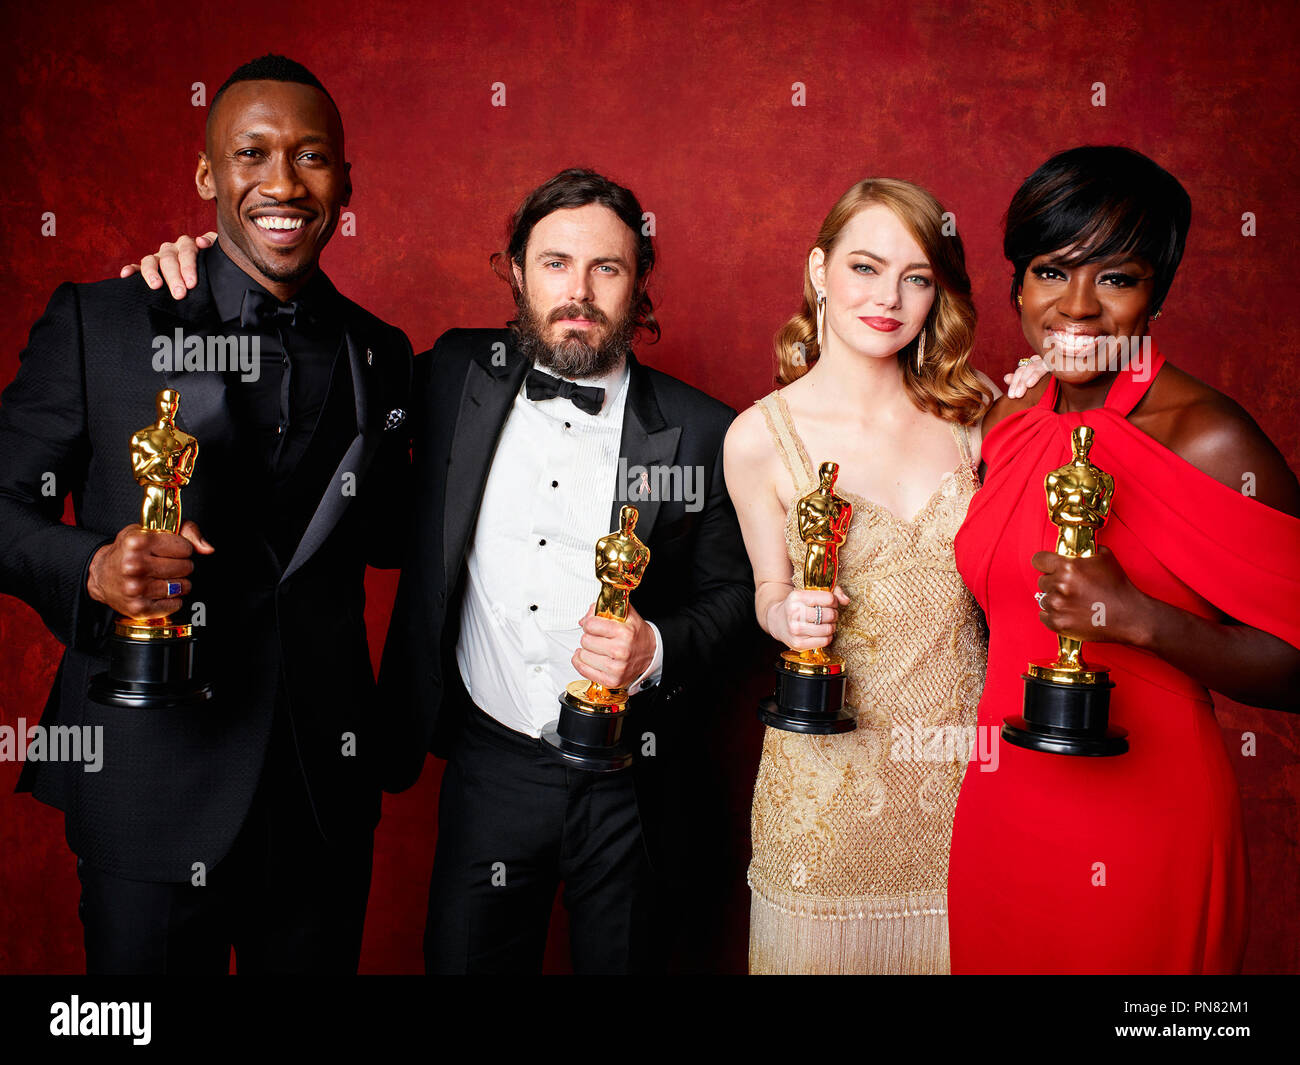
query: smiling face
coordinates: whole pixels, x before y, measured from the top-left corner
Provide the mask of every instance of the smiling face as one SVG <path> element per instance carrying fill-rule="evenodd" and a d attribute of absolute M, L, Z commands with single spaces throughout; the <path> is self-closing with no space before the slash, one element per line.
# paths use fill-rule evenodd
<path fill-rule="evenodd" d="M 581 207 L 556 210 L 538 221 L 529 235 L 522 265 L 511 263 L 519 294 L 521 332 L 531 340 L 527 353 L 539 363 L 571 377 L 598 376 L 610 370 L 625 353 L 633 332 L 632 307 L 637 288 L 635 236 L 616 213 L 603 205 L 591 204 Z"/>
<path fill-rule="evenodd" d="M 860 211 L 847 222 L 827 254 L 815 247 L 809 257 L 810 272 L 816 289 L 826 294 L 826 345 L 842 344 L 853 352 L 876 358 L 893 356 L 919 334 L 935 300 L 935 278 L 924 251 L 896 214 L 887 205 L 875 204 Z"/>
<path fill-rule="evenodd" d="M 350 164 L 345 162 L 342 125 L 337 111 L 326 95 L 315 87 L 291 82 L 259 80 L 233 83 L 219 99 L 210 118 L 206 151 L 201 154 L 196 179 L 200 197 L 217 200 L 218 232 L 224 251 L 238 265 L 280 299 L 288 299 L 309 279 L 351 193 Z"/>
<path fill-rule="evenodd" d="M 1083 383 L 1114 367 L 1103 339 L 1145 336 L 1153 292 L 1154 272 L 1150 264 L 1134 256 L 1068 266 L 1063 260 L 1075 249 L 1062 249 L 1031 259 L 1023 280 L 1020 311 L 1023 334 L 1035 352 L 1042 353 L 1054 375 L 1067 383 Z"/>

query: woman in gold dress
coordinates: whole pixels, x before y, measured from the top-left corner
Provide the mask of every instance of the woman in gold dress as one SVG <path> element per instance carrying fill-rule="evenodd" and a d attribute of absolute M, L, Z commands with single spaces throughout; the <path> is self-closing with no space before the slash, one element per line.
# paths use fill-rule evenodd
<path fill-rule="evenodd" d="M 975 712 L 983 682 L 987 644 L 981 615 L 954 566 L 953 540 L 978 483 L 979 421 L 998 390 L 968 363 L 976 322 L 960 239 L 945 228 L 943 208 L 927 191 L 904 181 L 872 178 L 850 188 L 829 213 L 806 262 L 803 309 L 776 336 L 781 387 L 736 418 L 725 443 L 725 472 L 755 574 L 757 618 L 766 632 L 793 649 L 826 647 L 845 658 L 855 731 L 821 737 L 767 729 L 752 808 L 750 971 L 755 973 L 948 972 L 946 881 L 954 808 L 974 736 Z M 795 528 L 794 502 L 817 487 L 816 466 L 831 459 L 841 466 L 835 491 L 854 505 L 834 592 L 803 589 L 804 545 Z"/>

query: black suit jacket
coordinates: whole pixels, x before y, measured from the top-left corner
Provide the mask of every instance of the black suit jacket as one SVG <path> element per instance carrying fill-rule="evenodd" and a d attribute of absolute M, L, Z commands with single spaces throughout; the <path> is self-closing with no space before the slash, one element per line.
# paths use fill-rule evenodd
<path fill-rule="evenodd" d="M 403 498 L 409 459 L 406 427 L 388 428 L 409 405 L 412 357 L 406 336 L 328 288 L 325 296 L 342 317 L 346 348 L 336 360 L 328 396 L 345 431 L 355 422 L 354 436 L 338 464 L 323 450 L 320 498 L 304 501 L 311 518 L 294 554 L 282 565 L 263 533 L 249 487 L 257 473 L 242 457 L 227 403 L 227 376 L 216 372 L 161 372 L 154 368 L 154 337 L 219 335 L 221 327 L 208 284 L 205 252 L 199 252 L 199 284 L 183 302 L 150 290 L 139 277 L 59 287 L 31 333 L 17 376 L 0 397 L 0 590 L 28 602 L 66 648 L 41 724 L 103 727 L 102 769 L 88 774 L 80 764 L 28 762 L 18 787 L 65 811 L 68 842 L 78 855 L 112 873 L 140 880 L 186 881 L 196 860 L 211 868 L 228 851 L 247 813 L 262 772 L 277 698 L 284 698 L 316 819 L 325 835 L 378 820 L 379 722 L 363 618 L 365 564 L 396 565 L 399 539 L 389 507 Z M 181 612 L 185 621 L 199 602 L 206 617 L 196 630 L 201 673 L 214 684 L 214 700 L 197 708 L 149 711 L 102 706 L 87 699 L 87 680 L 107 667 L 106 643 L 114 615 L 85 592 L 89 559 L 125 525 L 139 522 L 142 492 L 130 472 L 128 438 L 156 419 L 155 394 L 166 386 L 181 393 L 177 425 L 200 442 L 194 478 L 182 492 L 183 518 L 195 520 L 216 552 L 194 558 L 193 588 Z M 71 494 L 76 523 L 63 524 L 64 499 Z"/>
<path fill-rule="evenodd" d="M 723 477 L 722 443 L 735 411 L 708 395 L 632 359 L 620 448 L 628 466 L 700 466 L 704 475 L 702 509 L 690 510 L 685 499 L 620 499 L 618 485 L 610 484 L 610 530 L 618 527 L 618 510 L 628 501 L 638 506 L 637 536 L 651 549 L 650 567 L 631 600 L 640 614 L 659 628 L 663 645 L 662 682 L 630 699 L 627 725 L 637 756 L 635 769 L 643 822 L 654 849 L 658 826 L 652 811 L 680 750 L 693 742 L 691 714 L 708 714 L 710 693 L 728 676 L 727 664 L 738 641 L 754 634 L 752 574 Z M 456 662 L 467 555 L 496 445 L 529 364 L 516 350 L 508 329 L 459 329 L 446 332 L 431 351 L 417 358 L 413 448 L 413 535 L 399 585 L 380 675 L 381 697 L 406 719 L 390 737 L 400 748 L 386 763 L 397 771 L 386 780 L 386 789 L 401 790 L 417 780 L 427 750 L 447 756 L 470 704 Z M 654 757 L 641 757 L 645 733 L 654 732 Z M 592 599 L 598 589 L 593 567 Z"/>

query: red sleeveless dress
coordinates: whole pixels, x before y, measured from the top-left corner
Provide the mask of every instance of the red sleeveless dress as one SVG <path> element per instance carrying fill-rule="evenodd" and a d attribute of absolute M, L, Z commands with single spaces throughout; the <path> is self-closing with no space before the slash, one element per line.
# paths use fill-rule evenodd
<path fill-rule="evenodd" d="M 1024 670 L 1029 660 L 1056 657 L 1057 637 L 1039 621 L 1032 553 L 1054 548 L 1057 529 L 1049 522 L 1042 480 L 1071 459 L 1071 430 L 1082 423 L 1095 428 L 1091 460 L 1116 480 L 1110 519 L 1098 536 L 1142 592 L 1203 617 L 1215 616 L 1210 603 L 1235 619 L 1300 646 L 1300 522 L 1221 484 L 1136 429 L 1126 420 L 1164 364 L 1157 351 L 1143 380 L 1131 370 L 1119 371 L 1102 408 L 1081 413 L 1055 414 L 1058 386 L 1053 379 L 1038 405 L 1004 420 L 989 433 L 982 448 L 989 472 L 954 543 L 958 569 L 988 618 L 990 633 L 987 677 L 977 716 L 986 759 L 969 763 L 955 817 L 948 888 L 953 973 L 1197 973 L 1239 971 L 1247 935 L 1248 878 L 1237 784 L 1206 688 L 1151 653 L 1117 643 L 1085 643 L 1084 655 L 1111 670 L 1111 722 L 1129 731 L 1130 752 L 1116 757 L 1091 758 L 1039 753 L 1009 745 L 996 736 L 1004 717 L 1022 712 Z"/>

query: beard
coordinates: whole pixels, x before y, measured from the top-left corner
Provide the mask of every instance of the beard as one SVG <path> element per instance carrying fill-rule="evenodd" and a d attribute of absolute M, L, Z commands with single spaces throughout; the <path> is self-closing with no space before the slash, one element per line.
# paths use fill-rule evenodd
<path fill-rule="evenodd" d="M 534 365 L 547 368 L 562 376 L 577 379 L 604 376 L 630 355 L 636 324 L 631 309 L 612 325 L 603 311 L 593 305 L 573 303 L 554 309 L 543 319 L 534 312 L 524 292 L 516 294 L 517 318 L 511 325 L 520 352 Z M 560 319 L 586 319 L 602 327 L 603 339 L 596 345 L 589 344 L 579 330 L 571 329 L 557 342 L 551 343 L 545 338 L 545 331 Z"/>

